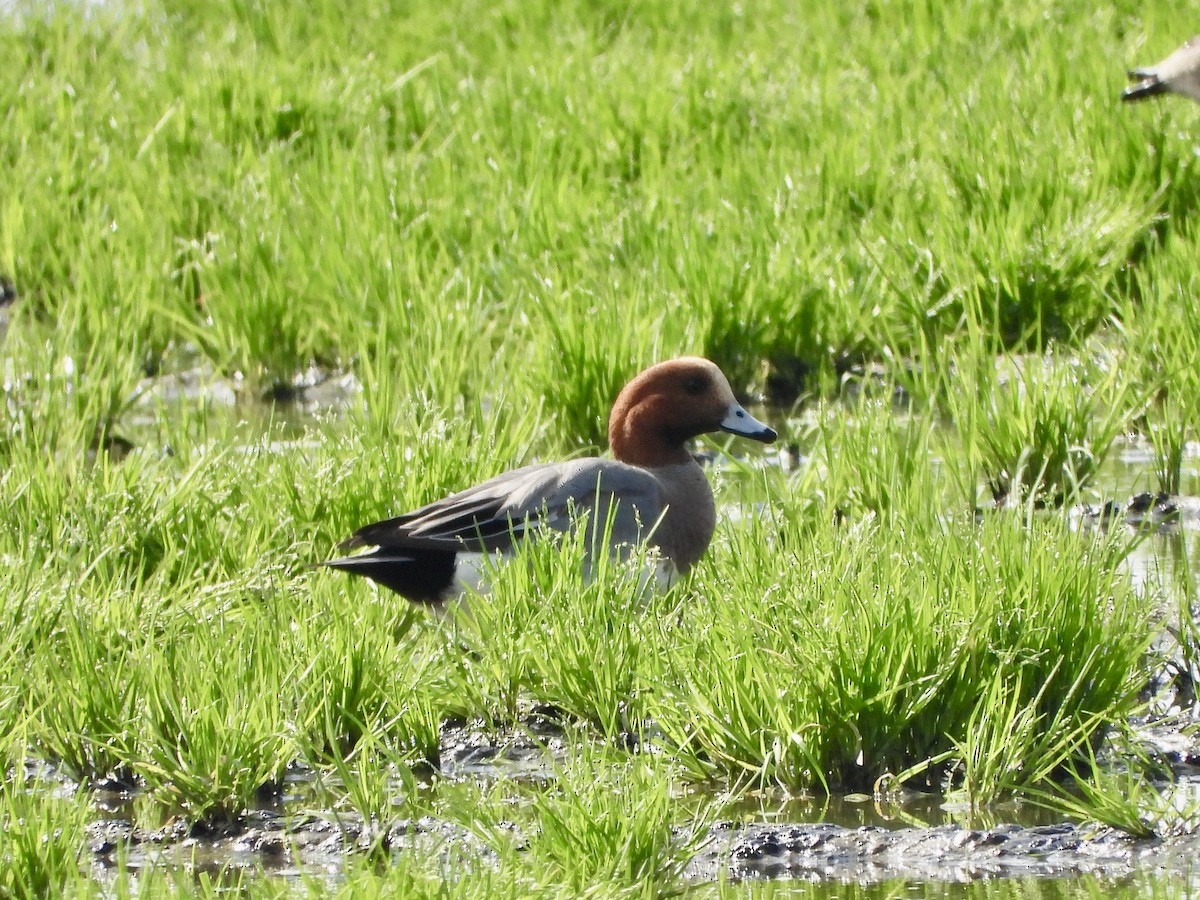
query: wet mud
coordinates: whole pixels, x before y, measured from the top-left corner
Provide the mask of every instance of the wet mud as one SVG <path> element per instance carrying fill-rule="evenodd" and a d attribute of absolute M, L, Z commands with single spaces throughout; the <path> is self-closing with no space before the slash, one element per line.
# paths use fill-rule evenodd
<path fill-rule="evenodd" d="M 0 273 L 0 343 L 2 343 L 7 334 L 11 314 L 17 299 L 17 292 L 16 287 L 12 279 L 6 275 Z"/>
<path fill-rule="evenodd" d="M 800 804 L 729 809 L 743 818 L 713 824 L 684 872 L 690 881 L 792 879 L 870 884 L 895 880 L 943 882 L 1026 877 L 1121 876 L 1142 873 L 1200 883 L 1200 834 L 1143 840 L 1097 824 L 1060 821 L 1041 808 L 1003 805 L 990 812 L 962 810 L 938 795 L 907 791 L 887 799 L 856 797 L 809 801 L 808 810 L 823 821 L 787 821 L 788 816 L 807 817 Z M 220 827 L 190 826 L 180 818 L 153 829 L 135 826 L 132 806 L 137 794 L 114 792 L 99 807 L 110 809 L 110 817 L 89 826 L 88 845 L 98 877 L 118 870 L 167 865 L 214 873 L 244 870 L 279 876 L 337 873 L 352 856 L 369 855 L 384 862 L 394 854 L 411 852 L 452 862 L 472 859 L 488 865 L 497 858 L 494 849 L 467 827 L 430 816 L 379 821 L 312 808 L 311 773 L 295 772 L 281 797 L 265 801 L 262 807 Z M 441 732 L 439 777 L 451 780 L 508 779 L 534 784 L 551 782 L 555 766 L 577 749 L 550 714 L 529 713 L 520 723 L 497 729 L 480 722 L 448 722 Z M 1134 724 L 1145 745 L 1169 765 L 1176 789 L 1200 799 L 1200 736 L 1177 716 Z M 513 840 L 521 844 L 520 826 L 513 825 Z M 827 821 L 857 818 L 871 824 Z"/>
<path fill-rule="evenodd" d="M 180 866 L 196 872 L 225 873 L 239 869 L 281 876 L 335 872 L 342 869 L 350 855 L 414 852 L 424 857 L 461 858 L 465 856 L 488 860 L 494 857 L 493 851 L 466 828 L 430 817 L 379 822 L 366 821 L 354 814 L 336 816 L 311 813 L 285 815 L 272 811 L 259 810 L 246 815 L 239 823 L 215 830 L 191 828 L 182 823 L 154 830 L 139 830 L 126 820 L 110 820 L 93 823 L 88 830 L 88 847 L 93 856 L 92 867 L 98 874 L 124 867 L 135 871 L 150 866 Z"/>
<path fill-rule="evenodd" d="M 1142 839 L 1095 825 L 1046 820 L 1047 812 L 1016 814 L 1007 822 L 999 809 L 986 824 L 962 823 L 939 795 L 912 795 L 892 817 L 845 814 L 842 822 L 829 808 L 845 801 L 834 798 L 810 810 L 736 811 L 743 818 L 714 825 L 686 872 L 693 881 L 764 879 L 873 883 L 896 880 L 942 882 L 1024 877 L 1119 876 L 1146 871 L 1200 885 L 1200 835 Z M 153 829 L 135 824 L 136 792 L 100 791 L 98 805 L 108 817 L 90 825 L 88 844 L 96 872 L 164 865 L 221 872 L 239 868 L 280 875 L 338 871 L 351 855 L 413 852 L 486 861 L 495 857 L 486 843 L 462 825 L 427 817 L 378 822 L 313 807 L 301 772 L 284 795 L 218 829 L 193 827 L 178 819 Z M 199 362 L 147 377 L 138 388 L 129 414 L 130 426 L 155 418 L 164 406 L 201 403 L 211 408 L 264 404 L 303 414 L 340 411 L 361 400 L 361 386 L 352 375 L 313 367 L 265 389 L 249 389 L 240 378 L 220 375 L 208 364 Z M 1158 662 L 1145 687 L 1147 714 L 1130 723 L 1149 756 L 1162 765 L 1163 785 L 1200 799 L 1200 706 L 1197 701 L 1198 667 L 1167 630 L 1155 648 Z M 551 713 L 534 712 L 512 727 L 498 729 L 477 723 L 447 722 L 441 731 L 438 778 L 550 782 L 556 764 L 574 752 Z M 1125 527 L 1166 536 L 1200 532 L 1200 498 L 1144 492 L 1064 511 L 1080 527 Z M 799 465 L 800 448 L 787 444 L 776 460 L 785 470 Z M 16 299 L 12 283 L 0 277 L 0 313 Z M 639 741 L 631 736 L 628 749 L 637 753 Z M 0 333 L 8 317 L 0 314 Z"/>
<path fill-rule="evenodd" d="M 734 879 L 767 879 L 792 878 L 873 883 L 897 879 L 926 882 L 975 880 L 1006 877 L 1059 877 L 1087 874 L 1124 875 L 1145 867 L 1189 876 L 1200 870 L 1200 839 L 1193 837 L 1175 840 L 1138 841 L 1112 829 L 1069 824 L 1027 827 L 1011 824 L 978 830 L 953 825 L 892 830 L 875 827 L 851 829 L 828 823 L 781 826 L 759 825 L 732 828 L 726 841 L 714 836 L 714 849 L 700 855 L 690 868 L 694 877 L 709 881 L 723 874 Z"/>
<path fill-rule="evenodd" d="M 1087 874 L 1124 875 L 1141 871 L 1200 880 L 1200 836 L 1138 839 L 1108 827 L 1068 823 L 1028 826 L 1009 823 L 981 829 L 950 825 L 890 829 L 878 826 L 848 827 L 831 823 L 776 824 L 723 822 L 710 828 L 701 850 L 691 861 L 684 874 L 692 881 L 787 879 L 873 883 L 897 879 L 946 882 L 1013 877 L 1067 877 Z M 121 865 L 135 870 L 151 865 L 178 865 L 200 871 L 250 870 L 277 875 L 328 873 L 341 869 L 350 855 L 417 852 L 424 858 L 495 860 L 495 852 L 468 828 L 431 817 L 369 823 L 356 816 L 258 811 L 221 831 L 189 829 L 182 823 L 151 831 L 136 830 L 127 820 L 101 821 L 90 826 L 88 844 L 95 868 L 112 870 Z"/>
<path fill-rule="evenodd" d="M 1087 874 L 1124 875 L 1146 870 L 1191 879 L 1200 877 L 1200 836 L 1186 836 L 1162 839 L 1136 839 L 1110 828 L 1069 823 L 1035 826 L 1004 824 L 983 830 L 953 825 L 888 829 L 877 826 L 850 828 L 826 822 L 790 825 L 721 823 L 712 827 L 702 848 L 684 871 L 690 881 L 793 879 L 873 883 L 897 879 L 917 881 L 958 881 L 1015 877 L 1063 877 Z M 183 865 L 198 871 L 250 870 L 280 875 L 337 871 L 350 855 L 416 852 L 426 858 L 495 860 L 495 852 L 467 828 L 431 817 L 375 823 L 350 815 L 334 818 L 315 814 L 284 816 L 268 811 L 250 814 L 239 825 L 219 833 L 190 832 L 182 825 L 142 833 L 121 819 L 92 824 L 88 842 L 95 869 L 112 869 L 122 864 L 135 870 L 151 865 Z"/>
<path fill-rule="evenodd" d="M 140 382 L 134 393 L 134 424 L 138 423 L 138 413 L 153 412 L 160 408 L 183 404 L 219 408 L 242 405 L 263 405 L 305 415 L 341 411 L 361 397 L 361 384 L 353 374 L 312 365 L 288 379 L 274 381 L 263 387 L 251 388 L 240 374 L 229 376 L 218 372 L 209 361 L 192 360 L 190 365 L 171 367 L 169 371 L 149 375 Z"/>
<path fill-rule="evenodd" d="M 1124 525 L 1137 529 L 1165 530 L 1200 527 L 1200 498 L 1175 495 L 1159 492 L 1139 492 L 1124 502 L 1110 499 L 1101 504 L 1090 504 L 1074 508 L 1070 515 L 1082 524 L 1093 527 L 1109 527 Z"/>

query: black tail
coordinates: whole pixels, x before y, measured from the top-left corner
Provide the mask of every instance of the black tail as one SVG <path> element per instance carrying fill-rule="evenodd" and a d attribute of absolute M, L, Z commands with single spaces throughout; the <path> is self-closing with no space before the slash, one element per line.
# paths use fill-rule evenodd
<path fill-rule="evenodd" d="M 1129 72 L 1130 78 L 1138 78 L 1142 79 L 1138 84 L 1128 87 L 1122 94 L 1122 100 L 1128 102 L 1142 100 L 1168 92 L 1167 86 L 1158 80 L 1157 76 L 1148 73 L 1144 70 L 1135 69 Z"/>
<path fill-rule="evenodd" d="M 449 550 L 400 550 L 381 547 L 368 553 L 331 560 L 320 564 L 355 575 L 368 578 L 413 602 L 425 604 L 435 604 L 446 600 L 454 584 L 457 552 Z"/>

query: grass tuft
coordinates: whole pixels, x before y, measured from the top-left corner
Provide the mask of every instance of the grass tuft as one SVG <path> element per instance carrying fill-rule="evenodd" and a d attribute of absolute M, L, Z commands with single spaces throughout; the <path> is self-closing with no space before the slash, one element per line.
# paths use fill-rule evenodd
<path fill-rule="evenodd" d="M 85 797 L 66 794 L 52 785 L 18 772 L 0 780 L 0 896 L 15 898 L 37 898 L 70 893 L 81 888 L 84 881 L 81 865 L 85 847 L 85 828 L 91 813 Z"/>
<path fill-rule="evenodd" d="M 959 464 L 965 475 L 981 470 L 992 498 L 997 504 L 1018 505 L 1025 503 L 1062 505 L 1077 500 L 1096 474 L 1118 436 L 1125 432 L 1134 410 L 1133 389 L 1117 364 L 1075 360 L 1063 362 L 1048 358 L 1022 357 L 1001 369 L 987 356 L 979 357 L 957 370 L 945 390 L 945 403 L 962 441 Z"/>
<path fill-rule="evenodd" d="M 664 667 L 652 680 L 654 720 L 694 774 L 776 782 L 792 789 L 867 790 L 882 776 L 923 769 L 926 784 L 961 767 L 964 788 L 979 802 L 1039 781 L 1101 739 L 1104 723 L 1128 714 L 1136 695 L 1136 673 L 1150 634 L 1139 603 L 1118 570 L 1125 548 L 1117 539 L 1069 534 L 1062 525 L 997 519 L 983 522 L 893 520 L 847 527 L 833 522 L 814 534 L 771 533 L 763 519 L 750 522 L 731 545 L 735 556 L 723 567 L 705 565 L 701 599 L 689 610 Z M 1009 748 L 1014 754 L 1005 767 L 998 759 Z"/>
<path fill-rule="evenodd" d="M 186 633 L 164 634 L 158 655 L 149 663 L 141 745 L 146 749 L 129 762 L 152 796 L 168 810 L 179 810 L 192 822 L 218 830 L 237 821 L 264 791 L 274 791 L 280 783 L 285 766 L 295 757 L 294 740 L 278 698 L 291 672 L 281 669 L 282 660 L 274 646 L 275 635 L 252 624 L 246 629 L 227 624 L 225 637 L 215 642 Z"/>

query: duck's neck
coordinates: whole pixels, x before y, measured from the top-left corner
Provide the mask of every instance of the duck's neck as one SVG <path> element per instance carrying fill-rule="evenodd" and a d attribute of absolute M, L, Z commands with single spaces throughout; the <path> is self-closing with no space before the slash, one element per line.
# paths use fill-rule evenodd
<path fill-rule="evenodd" d="M 686 463 L 694 461 L 685 444 L 687 437 L 672 433 L 661 426 L 656 427 L 645 421 L 633 410 L 630 414 L 610 427 L 609 438 L 611 452 L 618 461 L 644 468 L 654 468 Z"/>

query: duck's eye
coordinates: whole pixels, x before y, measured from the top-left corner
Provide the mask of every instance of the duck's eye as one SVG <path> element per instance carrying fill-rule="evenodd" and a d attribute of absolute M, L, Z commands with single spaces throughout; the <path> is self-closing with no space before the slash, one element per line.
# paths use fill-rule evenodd
<path fill-rule="evenodd" d="M 708 389 L 708 379 L 701 375 L 695 375 L 687 378 L 684 382 L 683 386 L 686 393 L 695 396 L 702 394 Z"/>

